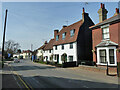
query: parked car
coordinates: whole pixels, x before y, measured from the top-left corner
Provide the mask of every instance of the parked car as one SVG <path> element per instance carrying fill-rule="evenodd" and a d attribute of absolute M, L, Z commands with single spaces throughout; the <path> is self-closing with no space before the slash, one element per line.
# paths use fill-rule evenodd
<path fill-rule="evenodd" d="M 14 63 L 19 63 L 21 61 L 17 58 L 14 58 Z"/>

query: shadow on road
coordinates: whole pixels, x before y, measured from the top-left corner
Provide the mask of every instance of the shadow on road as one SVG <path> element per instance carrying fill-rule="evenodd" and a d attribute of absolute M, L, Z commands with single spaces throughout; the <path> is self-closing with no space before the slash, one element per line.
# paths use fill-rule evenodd
<path fill-rule="evenodd" d="M 57 77 L 49 76 L 51 77 L 45 76 L 36 76 L 32 77 L 24 77 L 24 78 L 27 82 L 31 82 L 29 83 L 34 86 L 31 86 L 35 88 L 34 85 L 36 86 L 37 84 L 37 87 L 46 88 L 67 88 L 65 89 L 70 88 L 68 89 L 72 88 L 76 88 L 74 89 L 81 88 L 93 88 L 91 89 L 96 90 L 96 88 L 104 88 L 102 89 L 107 88 L 111 88 L 108 90 L 118 90 L 118 84 L 107 83 L 94 81 L 81 80 L 73 79 L 65 78 L 61 77 Z"/>
<path fill-rule="evenodd" d="M 118 85 L 116 84 L 105 83 L 92 81 L 81 80 L 71 79 L 59 77 L 55 77 L 41 76 L 27 77 L 19 76 L 23 78 L 25 82 L 26 82 L 36 90 L 36 89 L 41 90 L 45 90 L 52 89 L 52 90 L 61 88 L 62 89 L 67 90 L 65 89 L 70 90 L 75 89 L 80 90 L 80 88 L 91 88 L 91 90 L 95 90 L 101 88 L 107 90 L 119 90 L 118 87 Z M 14 88 L 12 89 L 17 88 L 19 89 L 21 87 L 18 87 L 16 80 L 13 79 L 13 75 L 16 77 L 16 75 L 15 74 L 3 74 L 2 77 L 2 87 L 3 89 L 7 88 L 9 89 Z M 34 77 L 34 81 L 33 79 Z M 119 87 L 120 89 L 120 86 Z"/>

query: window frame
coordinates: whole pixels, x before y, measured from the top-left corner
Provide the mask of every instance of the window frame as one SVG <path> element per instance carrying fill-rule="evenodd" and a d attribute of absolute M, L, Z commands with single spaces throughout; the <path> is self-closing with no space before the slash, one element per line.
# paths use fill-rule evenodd
<path fill-rule="evenodd" d="M 70 37 L 73 37 L 75 33 L 75 29 L 71 29 L 73 30 L 70 30 Z M 73 32 L 72 33 L 72 31 L 73 31 Z"/>
<path fill-rule="evenodd" d="M 56 41 L 60 40 L 59 39 L 59 35 L 56 35 Z"/>
<path fill-rule="evenodd" d="M 73 43 L 70 43 L 70 47 L 68 48 L 73 49 Z M 72 44 L 72 48 L 71 46 Z"/>
<path fill-rule="evenodd" d="M 62 33 L 62 39 L 63 41 L 66 37 L 66 32 Z M 64 38 L 63 39 L 63 37 L 64 37 Z"/>
<path fill-rule="evenodd" d="M 61 50 L 64 50 L 64 44 L 61 45 Z"/>

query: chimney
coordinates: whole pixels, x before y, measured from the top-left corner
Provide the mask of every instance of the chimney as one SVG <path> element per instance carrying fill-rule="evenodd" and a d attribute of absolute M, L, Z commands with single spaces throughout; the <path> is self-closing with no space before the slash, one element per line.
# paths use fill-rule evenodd
<path fill-rule="evenodd" d="M 85 13 L 85 10 L 83 6 L 83 8 L 82 19 L 84 23 L 86 17 L 88 16 L 88 13 Z"/>
<path fill-rule="evenodd" d="M 54 38 L 55 38 L 57 34 L 59 31 L 60 30 L 54 30 Z"/>
<path fill-rule="evenodd" d="M 47 42 L 46 40 L 44 44 L 47 44 Z"/>
<path fill-rule="evenodd" d="M 99 18 L 99 22 L 101 22 L 105 20 L 106 18 L 107 20 L 107 15 L 108 11 L 105 9 L 105 5 L 101 3 L 100 9 L 98 10 Z"/>
<path fill-rule="evenodd" d="M 63 28 L 68 27 L 65 25 L 63 25 Z"/>
<path fill-rule="evenodd" d="M 116 8 L 116 12 L 115 12 L 114 16 L 119 14 L 119 8 Z"/>

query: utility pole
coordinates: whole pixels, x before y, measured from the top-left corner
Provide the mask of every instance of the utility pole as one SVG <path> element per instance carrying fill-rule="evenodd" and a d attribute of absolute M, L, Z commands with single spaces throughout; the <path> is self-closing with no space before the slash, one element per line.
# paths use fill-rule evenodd
<path fill-rule="evenodd" d="M 31 52 L 33 49 L 33 44 L 31 44 Z"/>
<path fill-rule="evenodd" d="M 6 27 L 7 15 L 8 10 L 6 8 L 6 13 L 5 17 L 4 28 L 3 38 L 2 49 L 2 69 L 4 66 L 4 61 L 3 63 L 4 59 L 3 61 L 4 54 L 4 50 L 5 38 Z"/>

